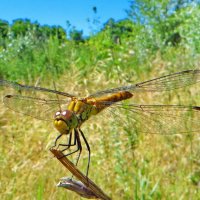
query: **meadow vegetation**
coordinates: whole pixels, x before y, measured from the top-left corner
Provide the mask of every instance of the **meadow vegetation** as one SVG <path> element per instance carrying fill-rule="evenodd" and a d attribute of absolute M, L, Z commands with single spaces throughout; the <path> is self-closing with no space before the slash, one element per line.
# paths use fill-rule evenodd
<path fill-rule="evenodd" d="M 17 19 L 12 24 L 0 19 L 0 78 L 30 85 L 37 85 L 53 89 L 55 81 L 57 89 L 80 96 L 84 96 L 96 91 L 139 82 L 171 73 L 188 69 L 198 69 L 200 62 L 200 6 L 199 1 L 160 1 L 156 0 L 151 3 L 145 0 L 137 0 L 130 3 L 130 8 L 127 12 L 127 19 L 117 21 L 110 19 L 102 25 L 98 32 L 91 33 L 91 37 L 84 37 L 82 32 L 71 26 L 67 34 L 62 27 L 54 26 L 44 26 L 26 19 Z M 153 134 L 141 134 L 139 129 L 135 128 L 129 119 L 133 117 L 127 113 L 116 113 L 115 115 L 105 112 L 83 124 L 83 130 L 91 146 L 92 154 L 89 176 L 96 183 L 113 199 L 133 199 L 137 200 L 152 199 L 200 199 L 200 142 L 199 133 L 178 134 L 171 135 Z M 82 199 L 74 193 L 55 187 L 60 178 L 71 174 L 53 157 L 49 151 L 57 135 L 51 123 L 31 118 L 11 111 L 0 103 L 0 195 L 2 200 L 21 199 Z M 200 105 L 199 84 L 158 96 L 153 99 L 147 95 L 141 95 L 140 99 L 132 99 L 131 103 L 148 104 L 160 103 L 167 104 L 176 102 L 178 104 Z M 84 149 L 79 168 L 85 173 L 87 162 L 87 153 Z M 9 92 L 8 88 L 1 88 L 0 93 L 1 97 Z M 72 160 L 76 157 L 72 156 Z"/>

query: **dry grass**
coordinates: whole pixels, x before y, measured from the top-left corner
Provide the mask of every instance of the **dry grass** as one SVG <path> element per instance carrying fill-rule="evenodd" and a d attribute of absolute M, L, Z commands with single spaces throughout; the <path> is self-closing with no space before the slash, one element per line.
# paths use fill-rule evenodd
<path fill-rule="evenodd" d="M 85 123 L 83 130 L 90 144 L 92 151 L 92 157 L 89 175 L 106 193 L 116 200 L 127 199 L 196 199 L 200 198 L 199 184 L 200 184 L 200 161 L 199 157 L 200 147 L 200 142 L 199 134 L 194 134 L 190 137 L 186 135 L 176 135 L 170 136 L 137 134 L 131 124 L 115 124 L 115 120 L 106 118 L 110 115 L 103 115 Z M 57 136 L 52 124 L 27 117 L 11 111 L 7 109 L 1 103 L 0 123 L 1 127 L 0 132 L 0 162 L 1 167 L 0 194 L 2 200 L 13 199 L 82 199 L 71 192 L 56 187 L 56 184 L 62 176 L 71 176 L 66 170 L 52 155 L 49 150 L 53 143 L 55 137 Z M 99 89 L 106 88 L 110 88 L 116 82 L 115 86 L 119 85 L 115 79 L 107 81 L 103 73 L 89 76 L 79 81 L 77 76 L 77 72 L 71 72 L 70 74 L 62 77 L 57 83 L 57 87 L 62 89 L 67 92 L 79 91 L 88 95 L 88 91 L 96 91 L 97 85 Z M 84 150 L 79 167 L 83 172 L 86 170 L 87 156 L 87 152 Z M 200 97 L 195 89 L 195 96 L 192 102 L 200 102 Z M 189 100 L 185 96 L 183 102 Z M 183 94 L 188 94 L 187 91 L 183 92 Z"/>

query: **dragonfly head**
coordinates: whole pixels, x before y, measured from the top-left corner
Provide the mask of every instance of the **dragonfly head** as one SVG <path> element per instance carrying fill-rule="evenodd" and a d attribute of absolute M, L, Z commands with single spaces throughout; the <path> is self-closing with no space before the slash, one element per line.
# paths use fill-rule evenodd
<path fill-rule="evenodd" d="M 68 134 L 72 129 L 77 127 L 78 125 L 78 120 L 76 116 L 73 112 L 69 110 L 67 110 L 60 112 L 61 111 L 56 112 L 54 119 L 54 125 L 57 130 L 62 134 Z"/>

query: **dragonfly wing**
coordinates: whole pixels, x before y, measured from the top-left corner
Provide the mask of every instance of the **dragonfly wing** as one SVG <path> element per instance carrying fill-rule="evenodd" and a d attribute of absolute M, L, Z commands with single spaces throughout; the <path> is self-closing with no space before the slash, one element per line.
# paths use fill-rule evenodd
<path fill-rule="evenodd" d="M 123 114 L 123 119 L 121 116 L 119 121 L 123 123 L 132 127 L 139 132 L 147 133 L 152 134 L 175 134 L 193 132 L 200 132 L 200 125 L 199 121 L 200 117 L 200 107 L 196 106 L 166 105 L 138 105 L 128 104 L 130 105 L 115 104 L 108 109 L 111 114 L 115 116 L 115 119 Z"/>
<path fill-rule="evenodd" d="M 62 105 L 66 107 L 66 103 L 70 101 L 70 100 L 75 96 L 68 93 L 58 91 L 40 87 L 28 86 L 15 83 L 5 80 L 0 80 L 0 86 L 2 86 L 5 88 L 4 92 L 12 94 L 13 95 L 6 95 L 3 100 L 5 105 L 9 108 L 17 112 L 25 114 L 33 117 L 38 119 L 47 120 L 51 120 L 54 118 L 55 112 L 56 112 L 61 109 Z"/>
<path fill-rule="evenodd" d="M 16 83 L 5 80 L 0 80 L 0 86 L 2 86 L 8 88 L 12 88 L 17 92 L 21 94 L 25 93 L 29 95 L 27 96 L 39 95 L 37 94 L 42 95 L 50 95 L 56 97 L 56 95 L 60 96 L 71 97 L 69 98 L 76 97 L 73 95 L 68 93 L 62 92 L 55 90 L 40 87 L 30 86 L 23 85 Z"/>
<path fill-rule="evenodd" d="M 116 93 L 121 91 L 138 92 L 160 92 L 164 91 L 171 90 L 184 87 L 190 85 L 194 84 L 200 81 L 200 70 L 187 70 L 185 71 L 184 71 L 168 75 L 157 78 L 143 82 L 136 84 L 111 89 L 97 92 L 97 93 L 91 95 L 88 97 L 98 97 L 107 94 L 111 94 Z"/>
<path fill-rule="evenodd" d="M 27 96 L 17 95 L 6 95 L 3 100 L 4 104 L 9 108 L 17 112 L 25 114 L 38 119 L 46 120 L 50 120 L 54 119 L 54 116 L 57 111 L 59 111 L 62 105 L 66 106 L 67 100 L 55 99 L 47 100 L 49 99 L 36 98 Z"/>

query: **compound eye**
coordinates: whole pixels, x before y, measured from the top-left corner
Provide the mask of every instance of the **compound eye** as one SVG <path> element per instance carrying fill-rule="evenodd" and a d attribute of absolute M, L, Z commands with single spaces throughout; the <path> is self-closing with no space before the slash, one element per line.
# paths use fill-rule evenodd
<path fill-rule="evenodd" d="M 60 116 L 61 112 L 60 114 L 60 111 L 58 111 L 55 113 L 55 117 Z"/>
<path fill-rule="evenodd" d="M 64 111 L 61 113 L 64 118 L 68 120 L 69 119 L 71 118 L 72 114 L 72 112 L 68 110 Z"/>
<path fill-rule="evenodd" d="M 63 111 L 62 114 L 64 116 L 66 116 L 67 112 L 65 111 Z"/>

